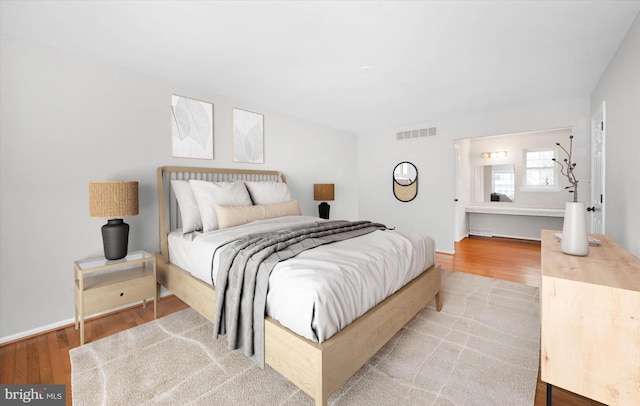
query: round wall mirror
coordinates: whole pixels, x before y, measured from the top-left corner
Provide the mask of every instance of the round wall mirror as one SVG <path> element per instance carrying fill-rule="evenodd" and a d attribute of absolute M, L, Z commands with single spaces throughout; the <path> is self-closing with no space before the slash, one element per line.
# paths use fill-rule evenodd
<path fill-rule="evenodd" d="M 412 163 L 405 161 L 396 165 L 393 172 L 393 191 L 394 195 L 399 201 L 408 202 L 412 200 L 417 196 L 418 174 L 417 168 Z"/>

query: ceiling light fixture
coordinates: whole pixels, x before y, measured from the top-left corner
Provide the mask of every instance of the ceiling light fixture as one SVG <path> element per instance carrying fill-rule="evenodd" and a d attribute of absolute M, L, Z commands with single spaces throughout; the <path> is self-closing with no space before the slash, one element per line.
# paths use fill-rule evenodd
<path fill-rule="evenodd" d="M 368 73 L 372 71 L 373 69 L 373 67 L 368 65 L 364 65 L 359 68 L 359 71 L 362 73 Z"/>

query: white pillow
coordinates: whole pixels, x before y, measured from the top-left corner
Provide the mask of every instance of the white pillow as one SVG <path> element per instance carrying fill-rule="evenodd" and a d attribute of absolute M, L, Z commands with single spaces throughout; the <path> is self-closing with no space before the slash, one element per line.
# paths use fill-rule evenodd
<path fill-rule="evenodd" d="M 282 182 L 245 182 L 252 201 L 254 205 L 267 205 L 292 201 L 293 199 L 292 195 L 288 188 L 287 184 Z"/>
<path fill-rule="evenodd" d="M 199 209 L 189 181 L 185 180 L 171 180 L 171 187 L 177 199 L 180 211 L 180 215 L 182 220 L 182 229 L 183 233 L 189 233 L 197 230 L 201 230 L 203 226 Z"/>
<path fill-rule="evenodd" d="M 220 229 L 248 223 L 257 220 L 296 215 L 300 215 L 301 213 L 298 200 L 270 205 L 238 206 L 226 206 L 216 205 L 215 207 Z"/>
<path fill-rule="evenodd" d="M 198 206 L 202 220 L 203 227 L 203 231 L 210 231 L 218 229 L 218 221 L 215 209 L 215 205 L 243 206 L 250 206 L 252 203 L 248 192 L 243 182 L 212 182 L 200 180 L 190 180 L 190 184 Z"/>

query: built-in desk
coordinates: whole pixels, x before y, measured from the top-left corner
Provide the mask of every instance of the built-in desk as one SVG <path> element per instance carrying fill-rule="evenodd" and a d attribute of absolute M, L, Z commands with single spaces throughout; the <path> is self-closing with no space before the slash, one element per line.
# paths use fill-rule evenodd
<path fill-rule="evenodd" d="M 513 207 L 513 203 L 492 203 L 484 205 L 480 204 L 470 205 L 465 208 L 469 218 L 469 230 L 471 235 L 496 236 L 540 240 L 542 229 L 562 229 L 564 214 L 564 209 L 556 209 Z"/>
<path fill-rule="evenodd" d="M 530 216 L 545 217 L 564 217 L 564 209 L 529 208 L 525 207 L 510 207 L 506 204 L 499 204 L 497 205 L 471 205 L 466 207 L 465 211 L 468 213 L 491 214 L 506 215 Z"/>
<path fill-rule="evenodd" d="M 541 381 L 610 405 L 640 405 L 640 260 L 625 250 L 606 235 L 592 235 L 601 241 L 601 246 L 591 246 L 589 255 L 582 257 L 568 255 L 561 252 L 560 243 L 555 236 L 556 231 L 543 230 L 542 235 L 541 271 L 542 275 L 541 294 Z"/>

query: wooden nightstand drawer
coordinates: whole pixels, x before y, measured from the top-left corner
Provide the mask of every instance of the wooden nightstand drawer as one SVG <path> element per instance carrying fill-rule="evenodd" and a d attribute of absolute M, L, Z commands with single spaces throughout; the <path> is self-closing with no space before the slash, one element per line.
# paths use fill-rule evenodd
<path fill-rule="evenodd" d="M 84 316 L 105 310 L 121 306 L 145 299 L 154 297 L 156 288 L 154 276 L 152 270 L 144 268 L 120 271 L 98 276 L 89 281 L 85 284 L 84 299 Z"/>

